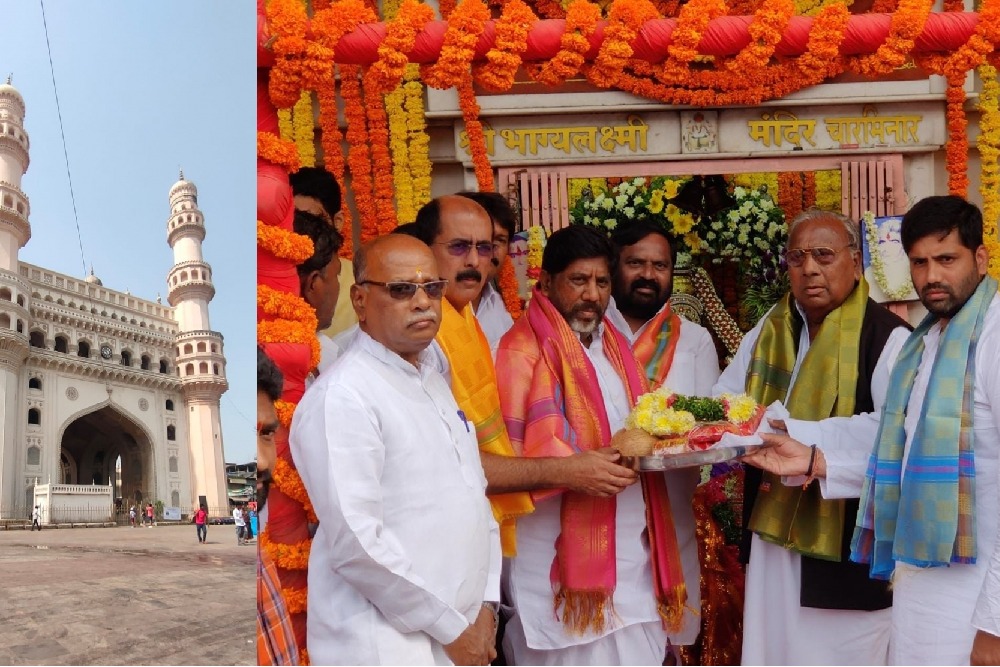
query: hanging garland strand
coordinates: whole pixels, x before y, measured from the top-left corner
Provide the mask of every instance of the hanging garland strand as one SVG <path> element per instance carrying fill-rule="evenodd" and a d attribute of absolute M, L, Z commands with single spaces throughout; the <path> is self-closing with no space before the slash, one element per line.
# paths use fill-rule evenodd
<path fill-rule="evenodd" d="M 1000 138 L 1000 83 L 996 68 L 988 64 L 979 67 L 979 74 L 983 84 L 978 106 L 981 113 L 980 126 L 980 133 L 977 144 L 981 164 L 980 193 L 983 201 L 984 241 L 990 256 L 989 273 L 996 279 L 1000 274 L 1000 241 L 997 228 L 1000 217 Z"/>

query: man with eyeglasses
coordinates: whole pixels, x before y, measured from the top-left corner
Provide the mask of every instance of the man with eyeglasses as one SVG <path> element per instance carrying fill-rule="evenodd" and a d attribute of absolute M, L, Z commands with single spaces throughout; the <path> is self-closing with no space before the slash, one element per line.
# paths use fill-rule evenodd
<path fill-rule="evenodd" d="M 606 318 L 616 254 L 607 236 L 590 227 L 575 225 L 553 233 L 544 250 L 541 275 L 524 314 L 502 339 L 496 355 L 504 417 L 518 455 L 504 471 L 512 490 L 530 489 L 536 510 L 518 520 L 518 554 L 509 561 L 509 596 L 515 608 L 504 638 L 505 656 L 516 664 L 575 665 L 662 665 L 669 631 L 679 631 L 686 601 L 684 577 L 672 518 L 670 497 L 662 474 L 640 474 L 620 464 L 620 455 L 610 447 L 611 435 L 620 429 L 639 395 L 645 392 L 648 386 L 625 338 Z"/>
<path fill-rule="evenodd" d="M 669 235 L 662 226 L 649 222 L 619 224 L 611 235 L 618 257 L 612 288 L 613 297 L 607 311 L 607 318 L 629 341 L 636 359 L 643 368 L 651 390 L 664 385 L 679 393 L 707 397 L 719 376 L 718 355 L 710 333 L 698 324 L 682 318 L 670 308 L 676 251 Z M 700 476 L 697 467 L 664 472 L 686 582 L 700 582 L 700 572 L 693 500 Z M 699 586 L 693 584 L 687 588 L 688 598 L 681 630 L 669 634 L 671 647 L 691 645 L 696 641 L 701 628 L 700 617 L 701 600 Z"/>
<path fill-rule="evenodd" d="M 460 192 L 459 195 L 470 199 L 481 205 L 488 213 L 493 226 L 493 237 L 494 253 L 483 289 L 472 301 L 473 310 L 489 342 L 491 350 L 495 350 L 500 339 L 513 324 L 513 320 L 496 285 L 497 277 L 508 255 L 510 241 L 515 231 L 515 219 L 514 212 L 505 196 L 496 192 Z"/>
<path fill-rule="evenodd" d="M 894 580 L 889 664 L 1000 664 L 1000 478 L 998 465 L 1000 410 L 1000 301 L 995 280 L 986 274 L 990 258 L 983 242 L 983 221 L 979 208 L 957 196 L 932 196 L 919 201 L 902 218 L 901 239 L 909 260 L 912 282 L 928 314 L 906 342 L 892 366 L 888 395 L 875 397 L 885 408 L 864 423 L 845 422 L 833 425 L 819 442 L 857 440 L 871 455 L 843 488 L 863 499 L 853 536 L 851 559 L 866 565 L 872 578 Z M 810 450 L 799 437 L 766 436 L 774 445 L 759 463 L 790 475 L 803 472 Z M 812 474 L 821 478 L 831 476 L 828 458 L 817 453 Z"/>
<path fill-rule="evenodd" d="M 494 658 L 495 604 L 499 598 L 500 550 L 497 526 L 485 496 L 486 486 L 473 427 L 459 408 L 428 349 L 438 331 L 446 283 L 428 246 L 400 233 L 375 239 L 358 250 L 354 260 L 355 283 L 351 294 L 360 329 L 336 363 L 309 388 L 295 412 L 290 437 L 292 453 L 319 520 L 309 559 L 307 648 L 313 664 L 433 664 L 484 665 Z"/>
<path fill-rule="evenodd" d="M 418 211 L 412 233 L 430 246 L 442 273 L 449 282 L 441 308 L 441 324 L 434 346 L 442 372 L 449 382 L 455 399 L 476 432 L 486 477 L 492 486 L 492 476 L 496 461 L 513 457 L 513 452 L 501 413 L 495 369 L 489 343 L 473 311 L 472 302 L 481 292 L 493 259 L 493 224 L 486 210 L 470 197 L 451 195 L 432 200 Z M 531 511 L 533 506 L 527 494 L 522 492 L 497 493 L 490 487 L 490 499 L 500 530 L 504 556 L 512 556 L 516 550 L 516 518 Z"/>
<path fill-rule="evenodd" d="M 850 541 L 859 500 L 842 491 L 868 458 L 870 445 L 834 440 L 811 449 L 807 477 L 787 478 L 747 465 L 744 500 L 744 538 L 740 555 L 749 559 L 745 590 L 743 664 L 800 664 L 875 665 L 887 662 L 892 598 L 886 583 L 869 580 L 867 568 L 849 561 Z M 903 321 L 869 298 L 862 272 L 859 225 L 836 213 L 809 209 L 790 222 L 786 256 L 791 290 L 744 338 L 734 358 L 713 389 L 713 394 L 747 392 L 763 405 L 782 401 L 792 418 L 771 424 L 804 442 L 817 443 L 832 417 L 863 420 L 877 409 L 873 397 L 885 395 L 889 365 L 909 333 Z M 818 481 L 812 480 L 818 459 L 826 462 L 828 477 Z"/>

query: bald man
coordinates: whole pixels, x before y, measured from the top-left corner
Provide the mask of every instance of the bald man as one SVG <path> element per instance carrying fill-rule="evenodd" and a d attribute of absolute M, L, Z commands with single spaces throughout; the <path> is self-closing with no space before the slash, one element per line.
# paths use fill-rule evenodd
<path fill-rule="evenodd" d="M 291 433 L 291 450 L 320 522 L 309 557 L 307 649 L 314 664 L 488 664 L 494 657 L 495 604 L 499 598 L 500 551 L 496 525 L 485 497 L 486 484 L 473 431 L 427 351 L 438 330 L 445 287 L 433 253 L 422 241 L 403 235 L 389 235 L 361 247 L 354 260 L 355 283 L 350 294 L 361 327 L 352 346 L 309 388 L 295 413 Z"/>
<path fill-rule="evenodd" d="M 449 282 L 442 308 L 441 327 L 435 339 L 439 365 L 450 383 L 455 400 L 474 426 L 489 481 L 491 457 L 513 457 L 514 453 L 502 417 L 494 365 L 489 343 L 475 315 L 472 304 L 482 291 L 492 267 L 493 252 L 493 222 L 485 209 L 474 199 L 450 194 L 431 201 L 418 211 L 412 233 L 429 245 L 442 272 Z M 527 493 L 514 492 L 490 495 L 495 517 L 499 522 L 504 556 L 513 556 L 516 552 L 515 522 L 517 517 L 530 513 L 534 507 Z"/>

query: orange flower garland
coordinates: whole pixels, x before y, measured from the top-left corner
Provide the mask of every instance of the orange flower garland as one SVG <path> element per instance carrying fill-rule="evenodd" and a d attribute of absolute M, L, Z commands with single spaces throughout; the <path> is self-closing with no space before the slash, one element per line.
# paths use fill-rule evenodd
<path fill-rule="evenodd" d="M 478 40 L 484 29 L 485 23 L 490 17 L 488 7 L 480 0 L 464 0 L 450 15 L 447 29 L 443 38 L 443 45 L 438 60 L 435 64 L 421 67 L 421 75 L 424 82 L 429 86 L 440 89 L 456 87 L 468 76 Z"/>
<path fill-rule="evenodd" d="M 271 101 L 278 108 L 289 108 L 298 100 L 301 87 L 302 68 L 301 64 L 306 55 L 307 45 L 305 34 L 308 22 L 304 3 L 299 0 L 271 0 L 265 4 L 266 19 L 273 36 L 271 48 L 275 56 L 275 62 L 269 73 L 268 89 Z"/>
<path fill-rule="evenodd" d="M 297 544 L 285 544 L 272 541 L 266 529 L 258 537 L 260 548 L 266 550 L 279 568 L 291 570 L 303 570 L 307 569 L 312 540 L 305 540 Z"/>
<path fill-rule="evenodd" d="M 513 84 L 516 73 L 521 63 L 521 55 L 526 50 L 528 34 L 537 17 L 522 0 L 508 0 L 504 5 L 500 19 L 495 24 L 495 45 L 486 54 L 487 64 L 473 66 L 474 77 L 479 84 L 488 89 L 498 91 L 508 90 Z"/>
<path fill-rule="evenodd" d="M 364 77 L 365 102 L 364 107 L 368 124 L 368 132 L 372 161 L 372 180 L 376 218 L 374 228 L 369 225 L 362 228 L 361 241 L 365 242 L 376 237 L 391 233 L 397 227 L 397 222 L 393 200 L 393 171 L 390 151 L 388 121 L 382 94 L 379 93 L 369 70 Z"/>
<path fill-rule="evenodd" d="M 372 238 L 377 235 L 378 221 L 375 205 L 372 175 L 372 166 L 368 144 L 369 140 L 366 124 L 367 116 L 362 101 L 359 77 L 360 67 L 353 65 L 341 65 L 340 69 L 341 75 L 341 95 L 345 104 L 345 116 L 347 123 L 346 138 L 349 146 L 348 159 L 362 241 Z"/>
<path fill-rule="evenodd" d="M 892 15 L 888 38 L 877 50 L 874 54 L 849 58 L 849 63 L 852 70 L 865 76 L 873 78 L 891 72 L 904 64 L 914 45 L 915 38 L 921 34 L 933 4 L 933 0 L 901 0 L 898 8 Z"/>
<path fill-rule="evenodd" d="M 307 326 L 316 321 L 315 309 L 304 300 L 301 296 L 275 289 L 265 284 L 257 284 L 257 305 L 265 315 L 277 318 L 302 322 Z"/>
<path fill-rule="evenodd" d="M 290 428 L 292 419 L 296 404 L 279 398 L 275 403 L 275 408 L 279 421 L 286 429 Z"/>
<path fill-rule="evenodd" d="M 439 0 L 439 11 L 442 19 L 448 20 L 453 12 L 456 8 L 456 0 Z"/>
<path fill-rule="evenodd" d="M 947 77 L 948 85 L 946 94 L 949 137 L 946 147 L 946 163 L 949 176 L 949 194 L 965 197 L 967 193 L 968 183 L 968 178 L 966 170 L 968 152 L 967 121 L 964 109 L 964 105 L 966 97 L 964 89 L 965 73 Z"/>
<path fill-rule="evenodd" d="M 807 85 L 813 85 L 841 73 L 845 62 L 840 53 L 839 46 L 843 40 L 850 17 L 848 9 L 844 5 L 837 4 L 825 7 L 815 16 L 808 38 L 806 52 L 796 60 L 796 67 Z"/>
<path fill-rule="evenodd" d="M 272 478 L 284 494 L 303 505 L 310 522 L 317 522 L 314 510 L 303 482 L 298 472 L 286 459 L 280 457 L 275 461 L 272 473 Z"/>
<path fill-rule="evenodd" d="M 550 19 L 559 19 L 566 17 L 566 12 L 561 1 L 555 0 L 535 0 L 534 4 L 535 10 L 539 16 L 543 16 Z"/>
<path fill-rule="evenodd" d="M 981 2 L 979 19 L 974 32 L 963 46 L 947 57 L 944 74 L 949 77 L 962 75 L 966 72 L 974 69 L 985 62 L 987 55 L 994 51 L 996 46 L 1000 41 L 1000 2 Z"/>
<path fill-rule="evenodd" d="M 728 70 L 742 74 L 758 70 L 768 64 L 795 10 L 794 0 L 769 0 L 756 11 L 748 28 L 750 42 L 739 54 L 725 63 Z"/>
<path fill-rule="evenodd" d="M 340 186 L 343 194 L 345 179 L 345 157 L 343 151 L 343 136 L 340 129 L 334 82 L 334 78 L 331 72 L 331 76 L 320 82 L 316 90 L 319 112 L 319 123 L 322 131 L 321 136 L 324 164 L 327 171 L 332 174 Z M 341 230 L 344 242 L 339 252 L 341 257 L 349 258 L 353 257 L 353 238 L 351 212 L 348 206 L 342 205 L 341 211 L 344 221 Z"/>
<path fill-rule="evenodd" d="M 586 70 L 588 81 L 601 88 L 609 88 L 615 85 L 619 77 L 633 55 L 632 43 L 636 38 L 641 28 L 647 21 L 659 18 L 659 13 L 650 0 L 616 0 L 612 6 L 608 19 L 608 24 L 604 31 L 604 39 L 594 63 Z"/>
<path fill-rule="evenodd" d="M 282 588 L 281 594 L 285 600 L 286 608 L 289 614 L 293 614 L 305 612 L 307 608 L 307 589 L 300 589 Z"/>
<path fill-rule="evenodd" d="M 600 9 L 586 0 L 574 0 L 568 5 L 565 30 L 560 40 L 560 49 L 550 61 L 540 66 L 529 66 L 528 71 L 535 80 L 550 86 L 560 85 L 568 78 L 578 73 L 585 62 L 585 55 L 590 49 L 589 36 L 593 34 L 601 17 Z"/>
<path fill-rule="evenodd" d="M 514 320 L 518 320 L 522 313 L 522 306 L 516 272 L 509 255 L 505 260 L 498 273 L 498 282 L 500 294 L 508 312 Z"/>
<path fill-rule="evenodd" d="M 467 76 L 465 80 L 458 85 L 459 101 L 462 113 L 479 190 L 490 192 L 495 189 L 493 173 L 486 147 L 485 136 L 479 116 L 480 109 L 472 85 L 471 76 Z"/>
<path fill-rule="evenodd" d="M 283 167 L 290 172 L 296 172 L 299 168 L 300 164 L 298 148 L 294 142 L 284 140 L 270 132 L 257 132 L 257 154 L 261 158 Z"/>
<path fill-rule="evenodd" d="M 425 25 L 434 19 L 434 13 L 431 7 L 416 0 L 404 0 L 393 20 L 386 23 L 386 36 L 380 43 L 378 50 L 379 59 L 369 68 L 367 76 L 372 77 L 373 90 L 382 93 L 388 93 L 400 84 L 409 61 L 408 53 L 413 50 L 417 33 L 421 31 Z"/>
<path fill-rule="evenodd" d="M 310 368 L 315 368 L 320 359 L 319 343 L 316 337 L 316 324 L 315 315 L 313 315 L 311 330 L 307 323 L 282 319 L 270 321 L 261 321 L 257 323 L 257 339 L 259 343 L 287 343 L 308 345 L 311 349 Z"/>
<path fill-rule="evenodd" d="M 257 242 L 260 247 L 266 250 L 276 257 L 289 260 L 297 264 L 301 263 L 313 255 L 315 246 L 310 238 L 279 227 L 268 225 L 258 219 L 257 224 Z"/>
<path fill-rule="evenodd" d="M 672 43 L 668 48 L 669 55 L 662 68 L 663 73 L 667 80 L 683 79 L 688 71 L 688 65 L 699 55 L 698 46 L 706 29 L 712 19 L 726 15 L 726 7 L 723 0 L 691 0 L 681 8 L 676 26 L 672 34 Z"/>
<path fill-rule="evenodd" d="M 809 209 L 815 207 L 817 198 L 816 185 L 816 175 L 814 171 L 809 171 L 804 173 L 803 202 L 803 209 Z"/>

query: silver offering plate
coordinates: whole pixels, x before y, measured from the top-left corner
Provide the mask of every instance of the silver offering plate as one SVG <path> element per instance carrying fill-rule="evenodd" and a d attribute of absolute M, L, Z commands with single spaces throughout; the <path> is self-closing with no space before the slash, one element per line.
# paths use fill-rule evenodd
<path fill-rule="evenodd" d="M 717 446 L 699 451 L 685 452 L 660 456 L 623 457 L 623 465 L 639 471 L 661 471 L 694 467 L 728 461 L 760 449 L 765 445 L 757 444 L 755 445 Z"/>

